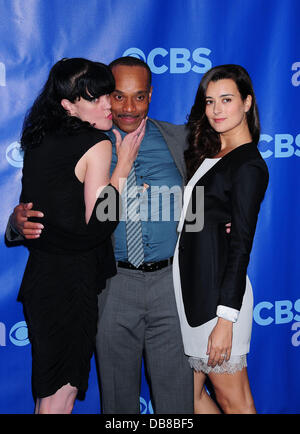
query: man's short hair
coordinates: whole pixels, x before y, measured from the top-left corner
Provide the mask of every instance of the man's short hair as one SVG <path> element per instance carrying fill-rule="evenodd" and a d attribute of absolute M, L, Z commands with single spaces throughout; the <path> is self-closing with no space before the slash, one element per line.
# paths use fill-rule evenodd
<path fill-rule="evenodd" d="M 152 81 L 152 75 L 151 70 L 147 63 L 140 59 L 135 57 L 129 56 L 124 56 L 126 57 L 121 57 L 116 59 L 113 61 L 108 65 L 111 70 L 115 67 L 119 65 L 128 66 L 137 66 L 145 68 L 147 72 L 148 76 L 148 88 L 150 89 Z"/>

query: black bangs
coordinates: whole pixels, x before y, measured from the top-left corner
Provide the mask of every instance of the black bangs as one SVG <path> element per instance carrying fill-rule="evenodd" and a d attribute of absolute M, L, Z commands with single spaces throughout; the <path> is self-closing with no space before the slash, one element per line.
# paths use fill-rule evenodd
<path fill-rule="evenodd" d="M 103 95 L 109 94 L 113 92 L 115 88 L 115 81 L 113 76 L 109 68 L 105 65 L 98 62 L 93 64 L 88 70 L 74 79 L 74 85 L 72 93 L 74 100 L 80 97 L 90 101 Z"/>
<path fill-rule="evenodd" d="M 53 81 L 53 90 L 56 92 L 55 97 L 59 102 L 64 98 L 65 98 L 72 102 L 81 97 L 89 101 L 102 95 L 109 94 L 115 89 L 115 80 L 109 67 L 101 62 L 94 62 L 87 59 L 79 58 L 66 58 L 58 62 L 53 67 L 49 77 L 51 84 Z"/>
<path fill-rule="evenodd" d="M 82 58 L 63 58 L 54 65 L 51 69 L 47 80 L 40 94 L 36 99 L 27 114 L 24 120 L 21 139 L 21 146 L 23 150 L 33 149 L 41 144 L 46 133 L 61 130 L 70 134 L 75 134 L 82 129 L 93 128 L 91 125 L 74 116 L 70 116 L 67 110 L 65 110 L 62 104 L 62 100 L 66 99 L 73 103 L 76 99 L 83 98 L 90 101 L 103 95 L 110 94 L 115 88 L 115 80 L 109 67 L 103 63 L 95 62 Z"/>

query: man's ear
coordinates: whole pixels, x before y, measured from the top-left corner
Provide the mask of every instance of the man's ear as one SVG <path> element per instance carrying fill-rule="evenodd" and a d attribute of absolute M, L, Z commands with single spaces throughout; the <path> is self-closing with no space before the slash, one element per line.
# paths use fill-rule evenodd
<path fill-rule="evenodd" d="M 62 99 L 61 102 L 62 107 L 64 108 L 69 115 L 73 116 L 75 113 L 75 107 L 73 103 L 72 103 L 67 99 Z"/>

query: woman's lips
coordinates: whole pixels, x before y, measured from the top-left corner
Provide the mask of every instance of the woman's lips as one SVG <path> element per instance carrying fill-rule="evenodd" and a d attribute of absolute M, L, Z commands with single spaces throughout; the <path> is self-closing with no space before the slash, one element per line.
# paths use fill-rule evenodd
<path fill-rule="evenodd" d="M 225 120 L 227 119 L 225 118 L 216 118 L 215 117 L 214 122 L 219 123 L 224 121 Z"/>

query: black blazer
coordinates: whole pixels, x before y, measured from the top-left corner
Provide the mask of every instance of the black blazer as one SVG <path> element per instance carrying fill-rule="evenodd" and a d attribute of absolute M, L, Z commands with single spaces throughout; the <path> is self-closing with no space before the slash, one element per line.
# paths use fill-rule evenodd
<path fill-rule="evenodd" d="M 190 326 L 196 327 L 212 319 L 216 316 L 217 305 L 223 305 L 240 310 L 245 290 L 247 269 L 259 211 L 268 183 L 269 176 L 267 166 L 254 143 L 247 143 L 236 148 L 227 154 L 212 167 L 196 184 L 192 193 L 189 206 L 195 203 L 196 192 L 196 186 L 204 186 L 204 226 L 202 230 L 197 232 L 188 232 L 185 227 L 192 222 L 184 222 L 179 242 L 179 264 L 183 299 L 187 320 Z M 225 225 L 231 221 L 231 234 L 226 234 Z"/>

